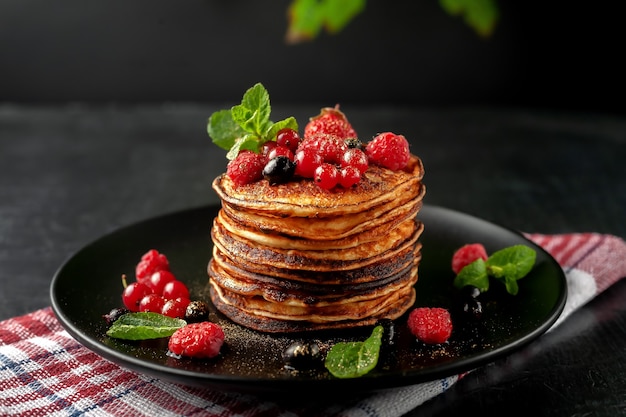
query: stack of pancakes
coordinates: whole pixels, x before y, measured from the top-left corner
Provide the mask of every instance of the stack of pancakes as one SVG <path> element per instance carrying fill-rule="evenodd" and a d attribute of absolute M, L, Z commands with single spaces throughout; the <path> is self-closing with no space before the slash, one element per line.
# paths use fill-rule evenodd
<path fill-rule="evenodd" d="M 213 187 L 221 199 L 223 206 L 214 220 L 211 234 L 214 245 L 212 258 L 208 265 L 211 299 L 218 310 L 235 322 L 258 331 L 277 333 L 330 329 L 370 325 L 383 318 L 396 319 L 413 305 L 420 258 L 419 238 L 424 226 L 417 218 L 425 191 L 422 181 L 424 170 L 421 160 L 413 154 L 405 170 L 395 171 L 371 165 L 356 185 L 348 189 L 323 190 L 310 180 L 295 180 L 275 186 L 264 180 L 240 186 L 235 185 L 225 173 L 214 180 Z"/>

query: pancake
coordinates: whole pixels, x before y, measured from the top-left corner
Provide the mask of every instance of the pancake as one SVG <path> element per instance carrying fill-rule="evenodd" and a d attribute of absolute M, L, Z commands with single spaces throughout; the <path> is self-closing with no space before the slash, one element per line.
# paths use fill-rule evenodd
<path fill-rule="evenodd" d="M 403 196 L 415 197 L 416 189 L 420 188 L 424 172 L 423 164 L 418 157 L 412 156 L 404 170 L 394 171 L 373 165 L 364 173 L 359 183 L 347 189 L 323 190 L 312 181 L 304 179 L 291 181 L 284 184 L 272 185 L 267 181 L 260 181 L 238 186 L 225 174 L 218 176 L 213 183 L 213 188 L 223 202 L 246 211 L 258 211 L 274 217 L 292 217 L 300 218 L 346 216 L 365 212 L 374 207 L 390 204 L 395 206 L 395 201 Z"/>
<path fill-rule="evenodd" d="M 222 207 L 213 221 L 211 232 L 213 255 L 207 267 L 212 302 L 220 312 L 235 322 L 261 332 L 276 333 L 309 331 L 371 325 L 383 318 L 394 319 L 402 315 L 413 305 L 421 253 L 420 237 L 425 227 L 418 217 L 426 190 L 421 181 L 424 174 L 422 161 L 413 154 L 404 170 L 394 171 L 374 165 L 369 167 L 357 184 L 349 188 L 323 189 L 310 180 L 300 179 L 273 185 L 263 180 L 237 186 L 226 174 L 218 176 L 212 183 L 222 202 Z"/>

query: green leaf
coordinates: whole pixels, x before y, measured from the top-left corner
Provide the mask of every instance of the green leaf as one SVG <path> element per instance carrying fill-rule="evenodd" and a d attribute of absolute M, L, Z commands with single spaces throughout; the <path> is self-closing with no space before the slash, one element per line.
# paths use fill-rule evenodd
<path fill-rule="evenodd" d="M 491 35 L 499 18 L 499 10 L 495 0 L 438 0 L 441 6 L 449 15 L 462 15 L 467 25 L 473 29 L 479 36 L 487 37 Z"/>
<path fill-rule="evenodd" d="M 343 29 L 353 18 L 364 10 L 365 6 L 365 0 L 326 0 L 321 2 L 324 8 L 324 21 L 326 30 L 331 34 L 336 33 Z"/>
<path fill-rule="evenodd" d="M 485 261 L 480 258 L 465 266 L 454 279 L 453 284 L 458 289 L 468 285 L 476 287 L 482 292 L 489 290 L 489 278 Z"/>
<path fill-rule="evenodd" d="M 536 258 L 536 252 L 528 246 L 522 245 L 514 245 L 495 252 L 487 259 L 486 264 L 489 274 L 497 278 L 501 278 L 506 277 L 513 280 L 517 280 L 528 274 L 534 265 Z"/>
<path fill-rule="evenodd" d="M 161 338 L 170 336 L 178 329 L 188 324 L 184 320 L 168 317 L 157 313 L 149 312 L 125 313 L 113 323 L 106 333 L 109 337 L 128 340 L 141 340 Z"/>
<path fill-rule="evenodd" d="M 232 119 L 243 129 L 248 132 L 253 133 L 260 137 L 262 136 L 262 132 L 265 132 L 271 124 L 270 118 L 271 108 L 269 94 L 262 84 L 258 83 L 245 92 L 241 104 L 231 107 Z"/>
<path fill-rule="evenodd" d="M 293 116 L 275 123 L 270 120 L 271 106 L 268 92 L 261 83 L 257 83 L 246 91 L 242 99 L 241 104 L 233 106 L 231 109 L 214 112 L 208 120 L 207 131 L 213 142 L 221 148 L 228 150 L 226 157 L 230 160 L 234 159 L 240 151 L 246 149 L 258 153 L 265 142 L 275 139 L 277 131 L 287 127 L 298 131 L 298 123 Z"/>
<path fill-rule="evenodd" d="M 355 378 L 366 374 L 372 370 L 377 365 L 383 332 L 383 326 L 376 326 L 373 330 L 371 335 L 364 342 L 341 342 L 334 345 L 329 351 L 325 360 L 325 366 L 334 377 L 341 378 Z"/>
<path fill-rule="evenodd" d="M 275 138 L 278 131 L 284 128 L 288 128 L 292 129 L 296 131 L 298 130 L 298 123 L 294 117 L 288 117 L 288 118 L 277 122 L 272 124 L 263 135 L 264 140 L 262 144 L 266 141 Z"/>
<path fill-rule="evenodd" d="M 309 41 L 317 37 L 323 29 L 332 34 L 339 32 L 357 15 L 365 9 L 366 0 L 294 0 L 290 5 L 288 9 L 288 18 L 289 22 L 286 39 L 288 43 L 296 43 L 304 41 Z"/>
<path fill-rule="evenodd" d="M 221 110 L 212 114 L 209 119 L 207 125 L 207 132 L 214 144 L 223 149 L 229 150 L 235 143 L 236 139 L 240 137 L 244 134 L 244 130 L 234 121 L 230 110 Z"/>
<path fill-rule="evenodd" d="M 234 159 L 241 150 L 250 150 L 254 152 L 258 153 L 260 148 L 260 138 L 255 134 L 248 133 L 238 138 L 230 149 L 226 156 L 230 160 Z"/>

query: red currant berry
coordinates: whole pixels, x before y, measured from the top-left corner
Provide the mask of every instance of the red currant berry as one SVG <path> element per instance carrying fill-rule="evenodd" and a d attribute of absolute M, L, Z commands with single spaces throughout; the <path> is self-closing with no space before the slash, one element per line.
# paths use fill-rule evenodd
<path fill-rule="evenodd" d="M 185 318 L 186 309 L 190 302 L 188 298 L 183 297 L 179 297 L 174 299 L 168 299 L 164 304 L 161 310 L 161 314 L 169 317 L 178 318 Z"/>
<path fill-rule="evenodd" d="M 122 295 L 122 299 L 123 303 L 127 309 L 133 312 L 139 311 L 139 304 L 142 298 L 149 294 L 153 293 L 148 286 L 140 282 L 133 282 L 124 288 Z"/>
<path fill-rule="evenodd" d="M 267 156 L 271 150 L 277 147 L 277 142 L 275 141 L 268 141 L 263 144 L 261 148 L 261 154 L 265 156 L 267 159 Z"/>
<path fill-rule="evenodd" d="M 323 162 L 323 157 L 312 148 L 306 148 L 304 149 L 300 149 L 295 153 L 294 159 L 296 163 L 295 175 L 305 178 L 314 178 L 315 169 Z"/>
<path fill-rule="evenodd" d="M 266 157 L 260 154 L 247 150 L 241 150 L 237 157 L 229 162 L 227 166 L 227 176 L 237 185 L 245 185 L 260 180 L 262 177 L 262 172 L 266 162 Z"/>
<path fill-rule="evenodd" d="M 155 249 L 151 249 L 142 256 L 140 262 L 136 266 L 135 270 L 136 280 L 141 282 L 149 278 L 155 272 L 161 270 L 170 270 L 169 262 L 166 256 L 160 253 Z"/>
<path fill-rule="evenodd" d="M 329 190 L 335 187 L 339 183 L 340 175 L 337 167 L 331 164 L 327 163 L 323 163 L 315 169 L 314 180 L 320 188 Z"/>
<path fill-rule="evenodd" d="M 189 292 L 187 286 L 181 281 L 176 280 L 167 282 L 164 286 L 161 294 L 165 299 L 169 300 L 181 297 L 184 298 L 189 298 Z"/>
<path fill-rule="evenodd" d="M 165 300 L 162 296 L 158 294 L 153 293 L 145 296 L 140 300 L 139 307 L 139 312 L 150 312 L 161 313 Z"/>
<path fill-rule="evenodd" d="M 360 181 L 361 177 L 361 173 L 357 167 L 351 166 L 346 166 L 340 170 L 340 178 L 339 182 L 341 186 L 345 188 L 349 188 Z"/>
<path fill-rule="evenodd" d="M 294 153 L 298 146 L 299 145 L 300 139 L 298 132 L 292 129 L 288 128 L 284 128 L 279 130 L 276 136 L 276 141 L 279 146 L 285 147 L 289 149 Z"/>
<path fill-rule="evenodd" d="M 168 282 L 176 280 L 175 276 L 169 271 L 160 270 L 154 273 L 149 279 L 145 281 L 145 284 L 151 289 L 153 293 L 162 294 L 164 286 Z"/>
<path fill-rule="evenodd" d="M 368 158 L 366 154 L 361 150 L 357 148 L 348 148 L 342 156 L 341 162 L 341 166 L 344 167 L 351 166 L 357 168 L 362 174 L 366 171 L 368 167 Z"/>
<path fill-rule="evenodd" d="M 289 160 L 293 161 L 294 159 L 294 155 L 292 151 L 288 148 L 280 145 L 278 145 L 268 152 L 267 157 L 268 160 L 271 160 L 279 156 L 284 156 L 288 158 Z"/>

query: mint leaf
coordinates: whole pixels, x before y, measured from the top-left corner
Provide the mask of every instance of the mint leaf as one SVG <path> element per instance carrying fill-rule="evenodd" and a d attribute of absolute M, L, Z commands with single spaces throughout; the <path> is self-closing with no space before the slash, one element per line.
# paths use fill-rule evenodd
<path fill-rule="evenodd" d="M 517 294 L 518 290 L 517 280 L 521 279 L 529 273 L 534 265 L 536 260 L 536 252 L 528 246 L 522 245 L 515 245 L 495 252 L 487 259 L 486 263 L 487 269 L 489 274 L 504 283 L 509 293 L 513 295 Z"/>
<path fill-rule="evenodd" d="M 341 378 L 355 378 L 366 374 L 372 370 L 377 365 L 383 332 L 383 327 L 379 325 L 374 328 L 370 337 L 362 342 L 341 342 L 334 345 L 328 353 L 325 362 L 325 366 L 334 377 Z"/>
<path fill-rule="evenodd" d="M 241 150 L 250 150 L 258 153 L 265 142 L 274 140 L 278 131 L 283 128 L 289 128 L 298 131 L 297 119 L 290 117 L 274 124 L 270 119 L 271 109 L 269 94 L 262 84 L 258 83 L 245 92 L 240 105 L 234 105 L 231 109 L 221 110 L 213 113 L 210 117 L 207 124 L 207 133 L 216 145 L 229 151 L 226 156 L 230 160 L 234 159 Z"/>
<path fill-rule="evenodd" d="M 230 110 L 221 110 L 212 114 L 208 121 L 207 128 L 207 133 L 212 139 L 213 143 L 225 150 L 230 150 L 235 143 L 236 138 L 240 137 L 244 134 L 244 130 L 234 121 Z"/>
<path fill-rule="evenodd" d="M 267 129 L 270 123 L 270 118 L 271 108 L 269 94 L 262 84 L 258 83 L 245 92 L 241 104 L 231 107 L 232 119 L 241 126 L 245 131 L 256 134 L 260 137 Z"/>
<path fill-rule="evenodd" d="M 528 246 L 522 245 L 516 245 L 499 250 L 490 255 L 486 262 L 487 269 L 491 275 L 497 278 L 507 277 L 516 280 L 521 278 L 528 274 L 534 265 L 536 258 L 536 252 Z"/>
<path fill-rule="evenodd" d="M 455 288 L 460 289 L 465 286 L 473 286 L 478 288 L 482 293 L 489 289 L 489 278 L 492 277 L 504 284 L 508 293 L 512 295 L 516 295 L 519 289 L 517 281 L 527 275 L 532 269 L 536 260 L 536 252 L 530 247 L 523 245 L 514 245 L 495 252 L 489 256 L 486 261 L 479 259 L 465 266 L 457 275 L 454 279 L 453 284 Z"/>
<path fill-rule="evenodd" d="M 482 292 L 488 291 L 489 285 L 489 277 L 488 277 L 486 264 L 484 260 L 480 258 L 465 266 L 454 279 L 453 284 L 457 289 L 470 285 L 478 288 Z"/>
<path fill-rule="evenodd" d="M 156 313 L 150 312 L 125 313 L 113 323 L 106 333 L 109 337 L 128 340 L 138 340 L 153 339 L 171 336 L 177 329 L 182 327 L 187 324 L 184 320 L 173 318 Z"/>

